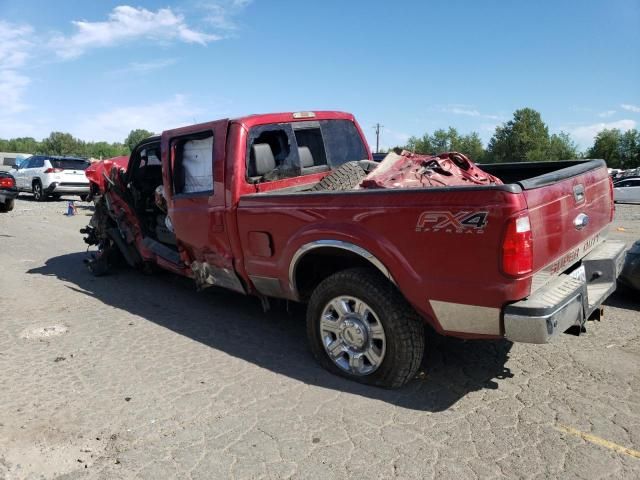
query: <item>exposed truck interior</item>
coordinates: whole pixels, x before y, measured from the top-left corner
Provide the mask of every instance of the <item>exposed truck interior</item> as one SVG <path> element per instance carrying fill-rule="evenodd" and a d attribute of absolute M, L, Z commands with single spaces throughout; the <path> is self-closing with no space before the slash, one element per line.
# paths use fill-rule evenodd
<path fill-rule="evenodd" d="M 150 238 L 176 250 L 176 239 L 167 220 L 167 209 L 163 193 L 163 183 L 162 166 L 160 158 L 160 138 L 152 138 L 135 150 L 131 158 L 129 176 L 129 187 L 132 203 L 146 237 Z"/>

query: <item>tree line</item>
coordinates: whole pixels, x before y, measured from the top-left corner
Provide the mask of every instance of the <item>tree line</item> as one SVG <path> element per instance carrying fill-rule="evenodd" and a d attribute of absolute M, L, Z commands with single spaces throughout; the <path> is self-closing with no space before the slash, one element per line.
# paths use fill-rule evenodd
<path fill-rule="evenodd" d="M 421 137 L 412 136 L 402 148 L 419 153 L 429 154 L 447 151 L 458 151 L 464 153 L 477 162 L 491 163 L 537 161 L 552 161 L 585 158 L 597 158 L 605 160 L 610 168 L 633 168 L 640 167 L 640 132 L 634 129 L 623 132 L 617 129 L 604 130 L 598 133 L 592 147 L 583 152 L 579 151 L 578 146 L 567 133 L 550 134 L 547 125 L 543 122 L 540 113 L 530 108 L 524 108 L 515 111 L 511 120 L 497 127 L 486 148 L 483 145 L 477 132 L 461 135 L 454 127 L 436 130 L 432 134 L 426 133 Z"/>
<path fill-rule="evenodd" d="M 47 138 L 39 141 L 31 137 L 23 137 L 11 139 L 0 139 L 0 151 L 6 152 L 68 156 L 91 158 L 109 158 L 129 154 L 138 142 L 154 134 L 144 129 L 137 129 L 131 131 L 124 141 L 110 143 L 105 141 L 87 142 L 74 137 L 70 133 L 58 132 L 51 132 Z"/>
<path fill-rule="evenodd" d="M 530 108 L 523 108 L 515 111 L 511 120 L 497 127 L 486 148 L 476 131 L 465 135 L 459 133 L 454 127 L 436 130 L 432 134 L 426 133 L 421 137 L 411 137 L 401 148 L 420 153 L 430 154 L 448 151 L 458 151 L 464 153 L 477 162 L 484 163 L 564 160 L 582 158 L 597 158 L 604 159 L 610 168 L 633 168 L 640 167 L 640 132 L 634 129 L 623 132 L 617 129 L 603 130 L 597 134 L 592 147 L 582 152 L 567 133 L 550 134 L 547 125 L 543 122 L 540 113 Z M 104 141 L 88 142 L 75 138 L 70 133 L 53 132 L 45 139 L 38 141 L 31 137 L 8 139 L 0 139 L 0 151 L 20 153 L 76 156 L 91 158 L 107 158 L 129 154 L 138 142 L 153 134 L 145 129 L 135 129 L 121 142 L 108 143 Z"/>

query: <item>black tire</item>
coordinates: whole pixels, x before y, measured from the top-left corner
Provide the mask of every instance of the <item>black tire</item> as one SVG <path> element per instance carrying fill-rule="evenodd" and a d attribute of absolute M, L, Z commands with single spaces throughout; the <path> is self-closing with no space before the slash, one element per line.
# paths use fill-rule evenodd
<path fill-rule="evenodd" d="M 88 198 L 89 195 L 87 194 L 86 194 L 79 195 L 80 198 L 82 202 L 86 202 Z"/>
<path fill-rule="evenodd" d="M 0 212 L 5 213 L 13 210 L 14 208 L 14 199 L 10 199 L 2 203 L 0 203 Z"/>
<path fill-rule="evenodd" d="M 32 187 L 32 191 L 34 198 L 34 200 L 38 202 L 42 202 L 46 200 L 47 196 L 44 191 L 42 185 L 40 181 L 37 180 L 33 182 Z"/>
<path fill-rule="evenodd" d="M 344 164 L 339 167 L 326 176 L 311 189 L 311 191 L 331 191 L 350 190 L 357 186 L 367 174 L 366 170 L 361 165 L 359 161 L 352 161 Z"/>
<path fill-rule="evenodd" d="M 354 268 L 341 271 L 332 275 L 320 283 L 311 296 L 307 310 L 307 335 L 313 355 L 323 367 L 333 373 L 358 382 L 386 388 L 397 388 L 403 386 L 414 377 L 421 363 L 425 347 L 424 322 L 402 296 L 394 285 L 376 271 L 365 268 Z M 323 342 L 320 325 L 323 313 L 331 300 L 340 296 L 353 297 L 366 303 L 375 313 L 384 330 L 386 351 L 380 365 L 372 373 L 365 375 L 352 374 L 339 367 L 328 355 Z"/>

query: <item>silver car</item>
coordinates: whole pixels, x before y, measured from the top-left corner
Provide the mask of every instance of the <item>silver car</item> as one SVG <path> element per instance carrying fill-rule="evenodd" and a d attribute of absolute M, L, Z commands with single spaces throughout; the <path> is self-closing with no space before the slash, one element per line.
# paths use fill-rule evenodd
<path fill-rule="evenodd" d="M 614 185 L 614 201 L 622 203 L 640 203 L 640 177 L 629 177 L 615 182 Z"/>

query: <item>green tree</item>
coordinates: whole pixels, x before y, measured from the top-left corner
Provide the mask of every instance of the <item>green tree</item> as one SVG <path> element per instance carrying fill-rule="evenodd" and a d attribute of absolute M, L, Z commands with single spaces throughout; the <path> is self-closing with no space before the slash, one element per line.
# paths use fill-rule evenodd
<path fill-rule="evenodd" d="M 418 153 L 427 154 L 434 153 L 435 150 L 431 141 L 431 137 L 427 132 L 420 138 L 414 136 L 410 137 L 408 141 L 404 148 L 407 150 Z"/>
<path fill-rule="evenodd" d="M 534 161 L 544 159 L 549 149 L 549 137 L 548 128 L 542 120 L 540 113 L 530 108 L 525 108 L 514 111 L 513 119 L 502 125 L 497 127 L 495 132 L 488 145 L 488 154 L 493 162 L 513 162 Z"/>
<path fill-rule="evenodd" d="M 124 155 L 128 154 L 128 148 L 124 145 L 120 143 L 110 143 L 103 141 L 98 142 L 94 142 L 87 144 L 87 156 L 89 157 L 101 159 Z"/>
<path fill-rule="evenodd" d="M 619 144 L 620 166 L 626 169 L 640 167 L 640 132 L 635 129 L 627 131 L 620 136 Z"/>
<path fill-rule="evenodd" d="M 41 149 L 43 153 L 50 155 L 83 155 L 83 147 L 78 140 L 68 133 L 58 132 L 51 132 L 49 136 L 41 142 L 40 150 Z"/>
<path fill-rule="evenodd" d="M 132 152 L 135 146 L 141 141 L 148 137 L 153 135 L 153 133 L 143 129 L 135 129 L 137 130 L 132 130 L 124 141 L 124 145 L 129 149 L 129 152 Z"/>
<path fill-rule="evenodd" d="M 620 145 L 622 136 L 620 130 L 616 129 L 604 129 L 596 135 L 593 147 L 588 152 L 588 157 L 593 158 L 604 159 L 610 168 L 618 168 L 622 167 L 622 163 L 620 153 Z"/>
<path fill-rule="evenodd" d="M 547 160 L 565 160 L 576 159 L 580 157 L 577 144 L 574 142 L 568 134 L 564 132 L 559 132 L 561 133 L 551 135 L 549 142 L 549 148 L 546 156 Z"/>
<path fill-rule="evenodd" d="M 467 135 L 464 135 L 456 139 L 456 141 L 452 143 L 451 150 L 460 152 L 471 158 L 474 162 L 483 162 L 485 158 L 485 150 L 478 134 L 479 133 L 473 132 Z"/>
<path fill-rule="evenodd" d="M 421 137 L 411 137 L 403 148 L 408 150 L 423 154 L 435 154 L 450 151 L 458 151 L 470 157 L 475 161 L 482 161 L 485 154 L 481 139 L 477 133 L 473 132 L 467 135 L 460 135 L 458 131 L 450 126 L 447 130 L 441 129 L 436 130 L 432 135 L 426 133 Z"/>

